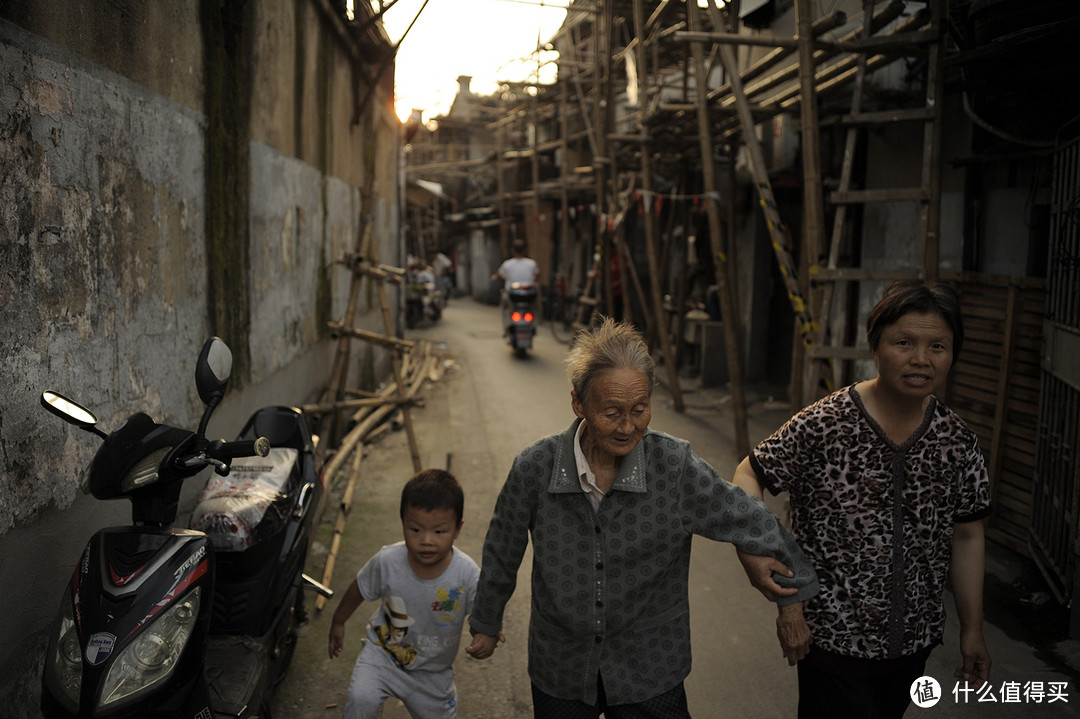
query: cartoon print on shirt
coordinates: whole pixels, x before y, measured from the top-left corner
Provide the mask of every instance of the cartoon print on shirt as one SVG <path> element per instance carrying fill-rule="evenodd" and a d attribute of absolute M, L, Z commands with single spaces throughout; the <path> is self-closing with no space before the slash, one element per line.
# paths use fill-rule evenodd
<path fill-rule="evenodd" d="M 410 626 L 416 621 L 409 616 L 403 600 L 397 596 L 391 596 L 383 601 L 383 616 L 386 621 L 385 625 L 377 625 L 375 629 L 379 644 L 389 653 L 399 667 L 405 667 L 409 665 L 415 660 L 417 652 L 414 646 L 404 641 Z"/>
<path fill-rule="evenodd" d="M 431 604 L 431 609 L 435 614 L 435 623 L 441 627 L 449 626 L 454 620 L 455 612 L 462 610 L 465 593 L 461 588 L 454 588 L 450 589 L 440 588 L 436 594 L 436 600 Z"/>

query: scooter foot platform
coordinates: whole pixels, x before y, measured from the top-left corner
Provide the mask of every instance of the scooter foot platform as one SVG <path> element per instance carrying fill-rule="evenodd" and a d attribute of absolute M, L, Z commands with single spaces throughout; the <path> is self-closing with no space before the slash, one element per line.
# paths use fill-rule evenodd
<path fill-rule="evenodd" d="M 240 636 L 212 637 L 208 643 L 205 662 L 205 670 L 212 706 L 216 716 L 240 716 L 250 704 L 268 670 L 269 659 L 264 646 L 254 638 Z"/>

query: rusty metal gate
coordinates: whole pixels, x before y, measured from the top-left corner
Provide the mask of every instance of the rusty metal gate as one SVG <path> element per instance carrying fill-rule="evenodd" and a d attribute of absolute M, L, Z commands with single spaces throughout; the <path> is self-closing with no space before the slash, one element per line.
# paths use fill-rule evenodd
<path fill-rule="evenodd" d="M 1046 315 L 1044 320 L 1039 422 L 1036 448 L 1030 535 L 1030 545 L 1033 556 L 1062 602 L 1071 602 L 1077 580 L 1078 528 L 1080 521 L 1080 350 L 1080 140 L 1061 149 L 1054 158 Z M 1073 634 L 1080 628 L 1074 606 Z"/>

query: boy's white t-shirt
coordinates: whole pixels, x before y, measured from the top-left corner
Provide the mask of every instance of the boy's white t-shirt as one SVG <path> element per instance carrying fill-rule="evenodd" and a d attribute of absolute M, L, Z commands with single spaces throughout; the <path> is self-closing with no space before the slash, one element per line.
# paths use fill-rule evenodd
<path fill-rule="evenodd" d="M 411 671 L 418 669 L 437 671 L 450 668 L 457 654 L 465 618 L 473 609 L 480 569 L 467 554 L 454 547 L 450 564 L 439 578 L 428 580 L 420 579 L 410 567 L 404 541 L 384 547 L 369 560 L 357 575 L 357 586 L 366 601 L 382 600 L 367 624 L 367 641 L 361 653 L 377 651 L 389 657 L 399 666 Z"/>

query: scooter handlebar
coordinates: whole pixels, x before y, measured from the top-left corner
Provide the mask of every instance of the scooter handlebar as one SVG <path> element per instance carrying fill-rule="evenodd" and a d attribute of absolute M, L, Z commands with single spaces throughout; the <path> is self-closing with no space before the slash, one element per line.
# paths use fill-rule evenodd
<path fill-rule="evenodd" d="M 207 454 L 216 459 L 227 461 L 241 457 L 259 456 L 264 457 L 268 455 L 271 447 L 269 440 L 265 437 L 259 437 L 254 440 L 224 441 L 212 442 Z"/>

